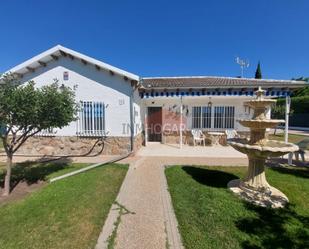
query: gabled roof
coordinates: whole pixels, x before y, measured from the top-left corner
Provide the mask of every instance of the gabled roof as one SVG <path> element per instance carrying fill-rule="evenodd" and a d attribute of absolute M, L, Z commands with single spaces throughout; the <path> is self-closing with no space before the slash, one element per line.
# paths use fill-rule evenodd
<path fill-rule="evenodd" d="M 263 79 L 243 78 L 222 77 L 206 76 L 193 76 L 191 77 L 152 77 L 142 78 L 142 87 L 147 90 L 148 89 L 160 89 L 195 88 L 214 88 L 212 89 L 221 88 L 256 88 L 260 86 L 269 88 L 296 88 L 303 87 L 309 84 L 304 81 L 284 80 Z"/>
<path fill-rule="evenodd" d="M 26 61 L 14 67 L 7 72 L 9 72 L 17 74 L 21 76 L 26 73 L 30 72 L 35 71 L 36 68 L 44 66 L 48 63 L 53 60 L 58 60 L 58 58 L 62 56 L 71 58 L 72 60 L 75 59 L 81 60 L 85 64 L 89 63 L 95 66 L 98 70 L 102 69 L 105 70 L 110 71 L 111 74 L 117 74 L 122 76 L 126 79 L 134 80 L 135 81 L 139 81 L 139 76 L 136 75 L 118 68 L 98 60 L 80 53 L 62 46 L 58 45 Z"/>

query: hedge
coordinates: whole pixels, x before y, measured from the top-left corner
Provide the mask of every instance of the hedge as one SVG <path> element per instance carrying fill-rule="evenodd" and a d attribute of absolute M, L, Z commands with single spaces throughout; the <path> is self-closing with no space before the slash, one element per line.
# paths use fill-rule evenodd
<path fill-rule="evenodd" d="M 309 96 L 303 96 L 299 97 L 292 97 L 291 100 L 291 109 L 292 109 L 294 113 L 309 113 Z M 285 106 L 285 99 L 278 99 L 277 104 L 275 105 L 280 106 Z"/>

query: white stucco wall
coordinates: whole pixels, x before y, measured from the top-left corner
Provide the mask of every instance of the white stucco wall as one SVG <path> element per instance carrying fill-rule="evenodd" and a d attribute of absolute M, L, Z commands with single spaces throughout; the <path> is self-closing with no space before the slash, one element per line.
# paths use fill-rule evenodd
<path fill-rule="evenodd" d="M 60 85 L 63 84 L 72 88 L 76 85 L 76 101 L 102 101 L 106 105 L 105 118 L 106 131 L 108 132 L 108 136 L 120 136 L 129 137 L 130 133 L 125 127 L 130 124 L 130 97 L 132 93 L 132 88 L 129 80 L 125 82 L 124 77 L 116 74 L 111 75 L 109 71 L 101 70 L 97 70 L 94 65 L 88 64 L 84 64 L 79 60 L 76 59 L 72 60 L 67 57 L 60 57 L 59 60 L 49 62 L 46 67 L 41 67 L 35 70 L 35 72 L 26 74 L 22 79 L 23 83 L 33 79 L 38 87 L 52 83 L 54 79 L 58 79 Z M 76 135 L 77 127 L 77 122 L 72 122 L 69 126 L 57 131 L 57 135 L 62 136 L 72 136 Z M 134 95 L 134 97 L 135 121 L 140 124 L 140 111 L 139 102 L 140 100 L 136 89 Z M 63 74 L 66 70 L 69 74 L 69 80 L 63 80 Z M 134 130 L 138 133 L 137 129 Z"/>
<path fill-rule="evenodd" d="M 134 131 L 134 135 L 136 135 L 142 132 L 143 131 L 142 122 L 142 99 L 140 98 L 138 90 L 137 89 L 134 91 L 133 100 L 133 113 Z"/>
<path fill-rule="evenodd" d="M 211 99 L 207 96 L 197 96 L 193 97 L 183 97 L 183 105 L 188 107 L 188 114 L 187 118 L 184 112 L 184 116 L 186 121 L 186 127 L 191 130 L 192 124 L 192 106 L 207 106 L 209 100 L 211 100 L 213 107 L 218 106 L 235 106 L 235 129 L 239 131 L 249 131 L 246 127 L 241 126 L 237 121 L 239 119 L 248 119 L 252 117 L 253 112 L 252 108 L 249 113 L 249 108 L 244 108 L 244 102 L 253 98 L 254 97 L 236 96 L 238 97 L 230 96 L 232 97 L 226 96 L 217 96 L 211 97 Z M 165 109 L 168 109 L 176 104 L 179 106 L 180 104 L 180 97 L 164 97 L 162 98 L 151 98 L 142 100 L 145 107 L 145 111 L 142 111 L 142 121 L 144 122 L 147 106 L 160 106 Z M 212 116 L 214 115 L 212 108 Z"/>

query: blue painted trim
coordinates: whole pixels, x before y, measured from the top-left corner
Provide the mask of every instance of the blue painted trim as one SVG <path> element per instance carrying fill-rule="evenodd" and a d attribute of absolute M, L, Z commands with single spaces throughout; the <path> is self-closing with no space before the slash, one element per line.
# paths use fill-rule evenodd
<path fill-rule="evenodd" d="M 151 92 L 141 93 L 139 94 L 141 98 L 145 98 L 164 97 L 170 97 L 191 96 L 235 96 L 233 97 L 242 96 L 254 96 L 255 94 L 253 90 L 247 91 L 229 91 L 223 90 L 221 91 L 200 91 L 184 92 L 186 91 L 178 92 Z M 273 91 L 266 90 L 265 96 L 279 97 L 290 96 L 290 92 L 289 91 L 271 90 Z"/>

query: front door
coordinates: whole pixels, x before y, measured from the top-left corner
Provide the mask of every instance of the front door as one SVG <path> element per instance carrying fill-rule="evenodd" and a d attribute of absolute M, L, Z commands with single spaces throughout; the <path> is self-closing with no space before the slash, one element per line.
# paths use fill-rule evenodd
<path fill-rule="evenodd" d="M 148 141 L 153 142 L 161 142 L 162 136 L 162 107 L 148 107 L 148 120 L 147 124 L 148 132 Z"/>

